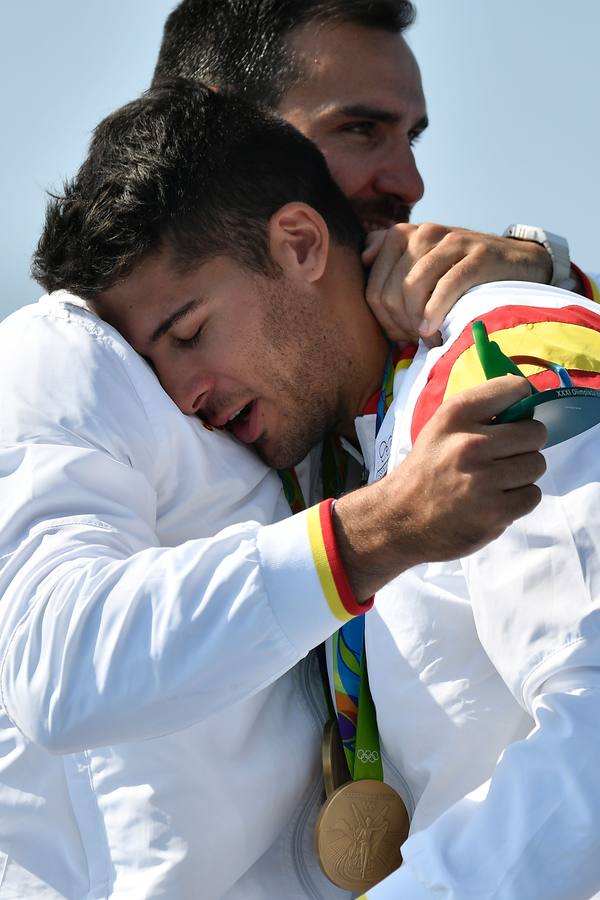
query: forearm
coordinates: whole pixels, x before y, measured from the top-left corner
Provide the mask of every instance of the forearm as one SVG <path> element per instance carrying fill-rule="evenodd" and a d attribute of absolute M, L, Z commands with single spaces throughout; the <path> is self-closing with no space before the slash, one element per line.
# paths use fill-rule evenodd
<path fill-rule="evenodd" d="M 404 541 L 400 534 L 395 540 L 391 540 L 392 524 L 401 532 L 402 528 L 397 519 L 402 517 L 402 512 L 390 508 L 390 499 L 385 489 L 389 483 L 385 480 L 347 495 L 337 501 L 332 515 L 337 543 L 347 576 L 356 596 L 361 600 L 368 598 L 394 577 L 418 562 L 407 516 L 404 517 Z"/>
<path fill-rule="evenodd" d="M 104 453 L 68 448 L 34 446 L 18 457 L 24 469 L 44 472 L 45 492 L 13 512 L 12 525 L 3 531 L 7 542 L 18 546 L 0 564 L 0 690 L 7 713 L 26 736 L 53 752 L 69 752 L 81 748 L 150 737 L 186 727 L 240 701 L 274 681 L 354 614 L 328 586 L 334 557 L 315 558 L 314 543 L 322 536 L 314 510 L 268 527 L 254 522 L 229 527 L 211 539 L 191 540 L 177 547 L 161 547 L 152 529 L 152 491 L 141 476 Z M 20 495 L 25 481 L 17 480 L 15 496 Z M 48 510 L 62 509 L 64 515 L 49 517 Z M 95 510 L 94 516 L 80 514 L 82 507 Z M 77 470 L 77 486 L 68 478 Z"/>

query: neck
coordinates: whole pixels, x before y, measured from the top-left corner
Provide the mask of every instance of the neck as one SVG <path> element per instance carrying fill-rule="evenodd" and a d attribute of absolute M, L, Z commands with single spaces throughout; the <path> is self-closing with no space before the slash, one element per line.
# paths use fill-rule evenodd
<path fill-rule="evenodd" d="M 358 254 L 332 244 L 328 267 L 322 281 L 323 298 L 327 298 L 328 327 L 332 336 L 332 352 L 337 356 L 338 412 L 335 431 L 351 441 L 356 443 L 355 419 L 361 415 L 368 401 L 381 386 L 389 344 L 365 300 L 365 276 Z"/>
<path fill-rule="evenodd" d="M 371 398 L 381 389 L 389 347 L 389 343 L 377 325 L 370 336 L 363 331 L 358 347 L 354 351 L 353 365 L 349 369 L 343 401 L 343 413 L 337 428 L 338 432 L 353 443 L 357 443 L 355 423 L 356 418 L 362 415 Z"/>

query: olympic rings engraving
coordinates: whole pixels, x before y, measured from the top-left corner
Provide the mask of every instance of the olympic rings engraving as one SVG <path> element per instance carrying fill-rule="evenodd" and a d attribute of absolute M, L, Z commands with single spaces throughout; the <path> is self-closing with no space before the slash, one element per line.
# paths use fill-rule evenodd
<path fill-rule="evenodd" d="M 375 750 L 365 749 L 361 748 L 356 750 L 356 754 L 360 762 L 367 763 L 375 763 L 379 761 L 380 757 L 379 753 Z"/>

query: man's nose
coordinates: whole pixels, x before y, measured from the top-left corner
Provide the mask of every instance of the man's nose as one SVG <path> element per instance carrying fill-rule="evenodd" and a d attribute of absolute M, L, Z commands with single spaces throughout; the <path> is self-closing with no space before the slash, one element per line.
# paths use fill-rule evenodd
<path fill-rule="evenodd" d="M 374 181 L 375 190 L 379 193 L 393 195 L 411 207 L 422 198 L 424 191 L 424 183 L 417 166 L 412 148 L 408 140 L 404 139 L 397 146 L 394 152 L 387 157 L 384 165 L 378 173 Z"/>
<path fill-rule="evenodd" d="M 177 373 L 172 371 L 164 374 L 158 373 L 164 389 L 183 413 L 187 415 L 196 415 L 205 401 L 210 385 L 209 376 L 201 372 L 187 373 Z"/>

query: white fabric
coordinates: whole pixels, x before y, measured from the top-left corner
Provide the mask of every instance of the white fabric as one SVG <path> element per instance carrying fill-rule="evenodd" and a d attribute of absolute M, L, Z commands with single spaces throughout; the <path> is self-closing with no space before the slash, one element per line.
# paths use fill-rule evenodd
<path fill-rule="evenodd" d="M 333 898 L 347 896 L 326 883 L 314 859 L 310 824 L 318 808 L 322 688 L 313 662 L 298 661 L 338 626 L 323 597 L 311 555 L 303 515 L 261 528 L 288 515 L 277 477 L 226 434 L 209 430 L 177 410 L 143 360 L 111 329 L 69 297 L 54 295 L 12 315 L 0 328 L 0 898 L 192 898 L 238 900 Z"/>
<path fill-rule="evenodd" d="M 540 482 L 544 495 L 541 505 L 487 548 L 462 561 L 417 567 L 382 590 L 365 622 L 370 681 L 384 748 L 408 781 L 416 807 L 401 869 L 368 893 L 369 900 L 419 900 L 426 897 L 519 900 L 589 900 L 600 888 L 600 455 L 600 426 L 546 452 L 548 471 Z M 600 307 L 556 289 L 517 283 L 501 283 L 472 290 L 447 320 L 444 347 L 428 352 L 421 349 L 412 366 L 396 376 L 394 404 L 387 415 L 395 420 L 390 466 L 397 466 L 410 449 L 410 424 L 414 406 L 432 367 L 474 317 L 502 305 L 558 307 L 580 303 L 599 315 Z"/>

